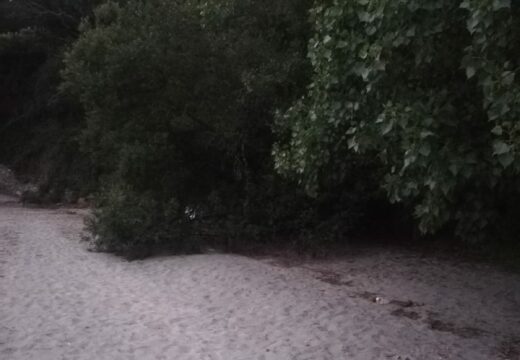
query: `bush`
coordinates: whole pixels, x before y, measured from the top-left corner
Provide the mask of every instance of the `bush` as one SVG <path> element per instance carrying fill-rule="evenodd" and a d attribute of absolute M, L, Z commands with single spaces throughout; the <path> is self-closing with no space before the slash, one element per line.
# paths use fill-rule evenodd
<path fill-rule="evenodd" d="M 99 249 L 123 255 L 129 258 L 138 258 L 146 256 L 159 249 L 177 252 L 195 252 L 200 250 L 193 241 L 188 241 L 190 235 L 184 230 L 189 220 L 180 205 L 173 200 L 166 202 L 162 199 L 158 201 L 149 194 L 144 193 L 138 194 L 127 187 L 116 185 L 104 191 L 99 199 L 98 207 L 94 212 L 93 216 L 88 220 L 88 227 L 95 236 L 95 244 Z"/>
<path fill-rule="evenodd" d="M 265 1 L 231 1 L 209 4 L 130 0 L 124 3 L 108 2 L 96 9 L 94 18 L 83 21 L 81 35 L 67 53 L 62 90 L 80 99 L 85 110 L 87 125 L 81 136 L 83 149 L 109 186 L 99 194 L 99 211 L 95 216 L 93 230 L 98 236 L 98 245 L 108 250 L 127 252 L 131 247 L 139 251 L 164 241 L 177 243 L 174 248 L 191 247 L 189 238 L 154 234 L 175 234 L 175 227 L 194 228 L 204 222 L 216 227 L 222 238 L 247 231 L 262 234 L 273 224 L 265 210 L 268 197 L 263 191 L 279 186 L 290 192 L 296 192 L 273 174 L 271 151 L 274 107 L 287 105 L 297 93 L 302 93 L 307 66 L 304 56 L 306 41 L 306 2 L 287 0 L 281 3 Z M 194 221 L 176 222 L 162 215 L 170 202 L 178 204 L 179 214 L 190 213 Z M 123 210 L 130 205 L 136 210 Z"/>

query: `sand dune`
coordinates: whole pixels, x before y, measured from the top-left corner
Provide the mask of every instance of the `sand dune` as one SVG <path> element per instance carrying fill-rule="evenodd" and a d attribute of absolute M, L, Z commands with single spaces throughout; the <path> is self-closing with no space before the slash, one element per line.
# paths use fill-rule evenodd
<path fill-rule="evenodd" d="M 506 273 L 484 266 L 460 265 L 400 252 L 372 250 L 331 262 L 311 262 L 282 267 L 276 259 L 257 259 L 221 254 L 156 258 L 143 261 L 130 262 L 105 254 L 87 252 L 80 238 L 82 218 L 62 210 L 40 210 L 0 205 L 0 360 L 93 359 L 99 360 L 194 359 L 246 360 L 399 359 L 422 360 L 455 359 L 481 360 L 518 359 L 520 340 L 520 276 Z"/>

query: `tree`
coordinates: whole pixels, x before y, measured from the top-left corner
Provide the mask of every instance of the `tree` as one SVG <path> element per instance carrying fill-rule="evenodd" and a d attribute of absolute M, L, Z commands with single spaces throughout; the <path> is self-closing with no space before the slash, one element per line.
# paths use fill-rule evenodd
<path fill-rule="evenodd" d="M 485 229 L 494 230 L 504 236 L 514 234 L 514 216 L 519 198 L 520 146 L 520 92 L 519 74 L 520 6 L 508 0 L 488 0 L 438 1 L 342 0 L 318 3 L 312 11 L 315 33 L 309 45 L 309 54 L 314 70 L 313 80 L 306 95 L 278 120 L 280 129 L 289 134 L 287 141 L 279 143 L 275 150 L 277 169 L 301 180 L 311 192 L 319 191 L 323 185 L 347 176 L 353 159 L 377 159 L 385 174 L 378 179 L 393 202 L 404 202 L 413 206 L 422 232 L 434 232 L 449 224 L 455 223 L 459 235 L 475 239 Z"/>
<path fill-rule="evenodd" d="M 77 150 L 75 139 L 77 131 L 81 124 L 81 111 L 76 102 L 59 94 L 57 89 L 60 82 L 59 72 L 62 65 L 62 49 L 78 35 L 77 27 L 82 17 L 88 15 L 94 2 L 90 0 L 70 1 L 14 0 L 0 2 L 0 80 L 3 86 L 0 90 L 0 112 L 2 119 L 0 126 L 0 162 L 9 164 L 21 172 L 36 178 L 44 192 L 55 193 L 49 197 L 58 202 L 65 189 L 69 188 L 78 191 L 83 187 L 89 175 L 85 160 Z"/>

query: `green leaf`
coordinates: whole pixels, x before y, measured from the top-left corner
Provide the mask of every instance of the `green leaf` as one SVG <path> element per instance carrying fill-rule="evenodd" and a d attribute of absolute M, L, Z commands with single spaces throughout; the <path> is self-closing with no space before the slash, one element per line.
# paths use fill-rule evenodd
<path fill-rule="evenodd" d="M 431 153 L 431 148 L 430 144 L 425 142 L 420 146 L 419 151 L 420 154 L 426 157 L 430 155 Z"/>
<path fill-rule="evenodd" d="M 353 137 L 354 138 L 350 138 L 347 143 L 348 143 L 348 148 L 350 149 L 355 149 L 353 150 L 357 152 L 359 147 L 359 145 L 356 139 Z"/>
<path fill-rule="evenodd" d="M 493 10 L 499 10 L 503 8 L 510 8 L 511 6 L 511 0 L 494 0 L 493 3 Z"/>
<path fill-rule="evenodd" d="M 466 68 L 466 75 L 468 79 L 470 79 L 475 75 L 476 71 L 474 67 L 473 66 L 469 66 L 467 67 Z"/>
<path fill-rule="evenodd" d="M 509 86 L 513 84 L 515 77 L 515 73 L 511 71 L 506 71 L 502 73 L 502 83 L 507 86 Z"/>
<path fill-rule="evenodd" d="M 332 39 L 333 38 L 329 35 L 326 35 L 324 38 L 323 42 L 324 44 L 328 44 Z"/>
<path fill-rule="evenodd" d="M 459 167 L 455 164 L 451 164 L 449 167 L 450 172 L 455 176 L 459 173 Z"/>
<path fill-rule="evenodd" d="M 498 160 L 503 167 L 506 168 L 512 164 L 514 160 L 514 156 L 510 153 L 506 153 L 498 156 Z"/>
<path fill-rule="evenodd" d="M 387 123 L 383 126 L 383 127 L 381 131 L 382 136 L 383 135 L 387 135 L 392 130 L 393 126 L 393 122 L 391 121 Z"/>
<path fill-rule="evenodd" d="M 348 42 L 342 40 L 338 42 L 336 46 L 337 48 L 342 49 L 347 47 L 348 46 Z"/>
<path fill-rule="evenodd" d="M 362 59 L 366 59 L 366 58 L 368 55 L 368 47 L 369 49 L 368 45 L 364 45 L 359 52 L 359 57 Z"/>
<path fill-rule="evenodd" d="M 431 136 L 435 135 L 432 131 L 426 130 L 422 130 L 424 131 L 421 131 L 420 135 L 421 139 L 424 139 Z"/>
<path fill-rule="evenodd" d="M 496 155 L 500 155 L 508 153 L 510 150 L 510 146 L 508 145 L 504 142 L 499 140 L 500 141 L 496 141 L 493 146 L 494 147 L 494 151 L 493 154 Z"/>
<path fill-rule="evenodd" d="M 405 35 L 408 37 L 412 37 L 415 36 L 416 31 L 416 27 L 414 26 L 413 26 L 407 30 Z"/>
<path fill-rule="evenodd" d="M 474 33 L 479 22 L 479 21 L 477 18 L 473 17 L 467 21 L 467 27 L 468 31 L 472 34 Z"/>
<path fill-rule="evenodd" d="M 494 127 L 491 131 L 493 134 L 498 136 L 502 135 L 503 131 L 501 126 L 499 125 L 498 125 Z"/>
<path fill-rule="evenodd" d="M 360 11 L 362 12 L 358 12 L 358 17 L 361 22 L 365 22 L 369 23 L 373 21 L 374 17 L 370 15 L 371 14 L 365 11 Z"/>
<path fill-rule="evenodd" d="M 365 80 L 367 79 L 370 72 L 370 70 L 362 64 L 359 64 L 353 69 L 354 73 L 355 73 L 363 78 L 363 80 Z"/>

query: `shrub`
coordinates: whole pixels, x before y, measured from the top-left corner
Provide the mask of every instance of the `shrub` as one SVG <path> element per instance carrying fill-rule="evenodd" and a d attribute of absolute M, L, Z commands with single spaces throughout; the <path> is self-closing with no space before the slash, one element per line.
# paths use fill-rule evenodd
<path fill-rule="evenodd" d="M 184 211 L 175 200 L 167 201 L 154 199 L 151 194 L 143 193 L 136 193 L 130 188 L 118 184 L 105 190 L 98 199 L 98 206 L 93 215 L 88 221 L 88 227 L 95 236 L 95 245 L 102 250 L 124 255 L 129 258 L 140 258 L 148 255 L 157 249 L 165 249 L 176 252 L 194 252 L 199 250 L 196 244 L 190 240 L 188 233 L 182 230 L 186 228 L 188 220 Z"/>
<path fill-rule="evenodd" d="M 271 151 L 273 136 L 271 127 L 275 107 L 286 105 L 303 86 L 307 67 L 304 55 L 306 40 L 305 25 L 306 9 L 300 1 L 288 0 L 278 3 L 267 1 L 227 1 L 220 4 L 193 4 L 189 2 L 142 1 L 132 0 L 122 3 L 108 2 L 96 9 L 94 18 L 83 21 L 81 35 L 67 53 L 62 90 L 79 98 L 86 112 L 86 127 L 81 136 L 83 149 L 109 186 L 100 193 L 99 209 L 92 228 L 98 235 L 98 246 L 111 250 L 126 252 L 130 248 L 142 249 L 164 241 L 190 247 L 189 240 L 181 243 L 182 237 L 152 234 L 175 234 L 175 226 L 195 227 L 194 222 L 176 222 L 162 215 L 170 202 L 178 204 L 179 214 L 190 213 L 198 225 L 203 221 L 219 227 L 218 232 L 224 236 L 253 229 L 259 234 L 271 225 L 265 212 L 267 196 L 261 192 L 284 182 L 273 174 Z M 131 205 L 136 210 L 122 210 Z"/>

